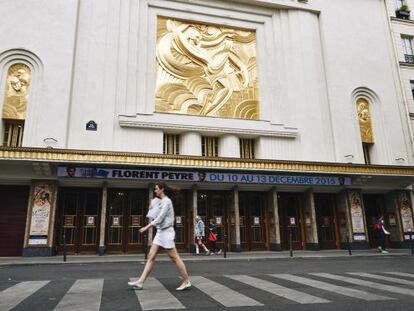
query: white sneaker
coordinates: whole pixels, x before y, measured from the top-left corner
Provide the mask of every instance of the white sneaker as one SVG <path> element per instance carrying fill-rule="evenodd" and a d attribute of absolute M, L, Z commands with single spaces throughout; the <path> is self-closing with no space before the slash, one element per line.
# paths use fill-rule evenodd
<path fill-rule="evenodd" d="M 379 252 L 382 252 L 383 251 L 381 246 L 379 246 L 378 249 Z"/>
<path fill-rule="evenodd" d="M 175 289 L 178 291 L 182 291 L 190 289 L 192 286 L 190 282 L 186 283 L 188 284 L 183 284 L 179 287 Z"/>
<path fill-rule="evenodd" d="M 128 282 L 128 286 L 130 286 L 135 290 L 142 290 L 143 288 L 143 284 L 140 284 L 136 282 Z"/>
<path fill-rule="evenodd" d="M 388 254 L 389 252 L 385 250 L 382 250 L 381 253 L 384 254 Z"/>

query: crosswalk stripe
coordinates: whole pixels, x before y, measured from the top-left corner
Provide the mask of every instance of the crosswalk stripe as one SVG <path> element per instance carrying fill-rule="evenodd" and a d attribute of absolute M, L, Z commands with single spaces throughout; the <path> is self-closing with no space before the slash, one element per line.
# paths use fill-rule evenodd
<path fill-rule="evenodd" d="M 409 285 L 414 286 L 414 281 L 412 281 L 396 278 L 379 275 L 367 273 L 359 272 L 350 272 L 346 274 L 364 277 L 380 280 L 388 281 L 393 282 L 399 284 L 405 285 Z"/>
<path fill-rule="evenodd" d="M 277 284 L 246 275 L 226 275 L 226 277 L 233 279 L 259 289 L 295 302 L 302 304 L 306 304 L 327 303 L 331 302 L 331 301 L 302 292 L 288 288 L 282 286 Z"/>
<path fill-rule="evenodd" d="M 309 274 L 314 275 L 316 276 L 335 280 L 366 287 L 390 292 L 394 293 L 407 295 L 412 296 L 414 296 L 414 290 L 409 289 L 395 286 L 381 284 L 376 282 L 365 281 L 365 280 L 347 277 L 325 273 L 311 273 Z"/>
<path fill-rule="evenodd" d="M 236 307 L 259 306 L 264 306 L 260 302 L 241 294 L 221 284 L 205 278 L 201 276 L 191 276 L 191 283 L 195 286 L 200 290 L 221 304 L 226 307 Z"/>
<path fill-rule="evenodd" d="M 414 274 L 399 272 L 385 272 L 383 273 L 399 276 L 411 278 L 414 278 Z"/>
<path fill-rule="evenodd" d="M 54 310 L 57 311 L 94 311 L 99 310 L 100 306 L 104 280 L 102 279 L 82 279 L 76 281 L 71 287 L 66 294 L 59 303 Z"/>
<path fill-rule="evenodd" d="M 185 306 L 162 285 L 157 279 L 153 278 L 148 278 L 144 285 L 144 290 L 135 290 L 136 295 L 143 310 L 166 309 L 185 309 Z M 131 281 L 135 281 L 137 279 L 130 279 Z"/>
<path fill-rule="evenodd" d="M 388 300 L 392 300 L 393 298 L 373 294 L 360 290 L 353 289 L 324 282 L 303 277 L 296 276 L 291 274 L 270 274 L 270 276 L 309 286 L 331 292 L 341 295 L 357 298 L 368 301 Z"/>
<path fill-rule="evenodd" d="M 5 311 L 9 310 L 13 308 L 18 304 L 38 290 L 50 282 L 48 281 L 25 281 L 12 286 L 0 292 L 0 310 Z"/>

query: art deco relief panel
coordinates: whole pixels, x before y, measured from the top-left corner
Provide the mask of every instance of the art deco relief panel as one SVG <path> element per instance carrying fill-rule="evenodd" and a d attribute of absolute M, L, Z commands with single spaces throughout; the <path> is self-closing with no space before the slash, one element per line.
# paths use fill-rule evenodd
<path fill-rule="evenodd" d="M 156 49 L 157 71 L 155 98 L 155 112 L 246 119 L 259 120 L 259 96 L 256 59 L 256 31 L 232 28 L 225 26 L 201 24 L 163 17 L 158 17 L 157 24 L 157 45 Z"/>
<path fill-rule="evenodd" d="M 19 63 L 11 66 L 8 71 L 6 86 L 3 109 L 2 116 L 3 119 L 23 120 L 26 118 L 27 105 L 28 97 L 28 91 L 30 84 L 31 74 L 31 70 L 27 65 Z"/>

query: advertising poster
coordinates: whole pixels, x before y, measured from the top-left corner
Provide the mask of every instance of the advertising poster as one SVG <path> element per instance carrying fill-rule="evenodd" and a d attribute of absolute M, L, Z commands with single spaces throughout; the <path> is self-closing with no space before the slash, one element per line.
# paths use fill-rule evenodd
<path fill-rule="evenodd" d="M 361 198 L 359 192 L 355 191 L 349 191 L 348 193 L 350 205 L 351 220 L 352 222 L 353 233 L 365 233 L 365 230 L 363 214 L 361 202 Z"/>
<path fill-rule="evenodd" d="M 403 232 L 412 232 L 414 228 L 413 227 L 413 222 L 412 211 L 410 201 L 407 193 L 405 192 L 400 192 L 398 196 L 398 204 L 400 211 L 403 230 Z"/>

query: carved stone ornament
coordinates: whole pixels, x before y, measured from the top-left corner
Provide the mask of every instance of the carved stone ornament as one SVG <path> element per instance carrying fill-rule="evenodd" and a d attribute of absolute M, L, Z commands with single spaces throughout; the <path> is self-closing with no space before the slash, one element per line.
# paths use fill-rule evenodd
<path fill-rule="evenodd" d="M 365 99 L 361 98 L 357 100 L 357 110 L 359 122 L 361 139 L 363 143 L 374 143 L 374 139 L 371 120 L 371 115 L 369 102 Z"/>
<path fill-rule="evenodd" d="M 4 119 L 24 120 L 26 117 L 27 106 L 28 96 L 28 91 L 30 84 L 31 74 L 31 70 L 27 65 L 21 64 L 14 64 L 9 68 L 7 77 L 5 94 L 2 117 Z"/>
<path fill-rule="evenodd" d="M 159 16 L 157 23 L 157 49 L 156 53 L 157 65 L 157 73 L 155 107 L 155 112 L 159 112 L 246 119 L 259 120 L 259 102 L 256 57 L 256 32 L 249 30 L 234 29 L 226 26 L 195 24 Z"/>

